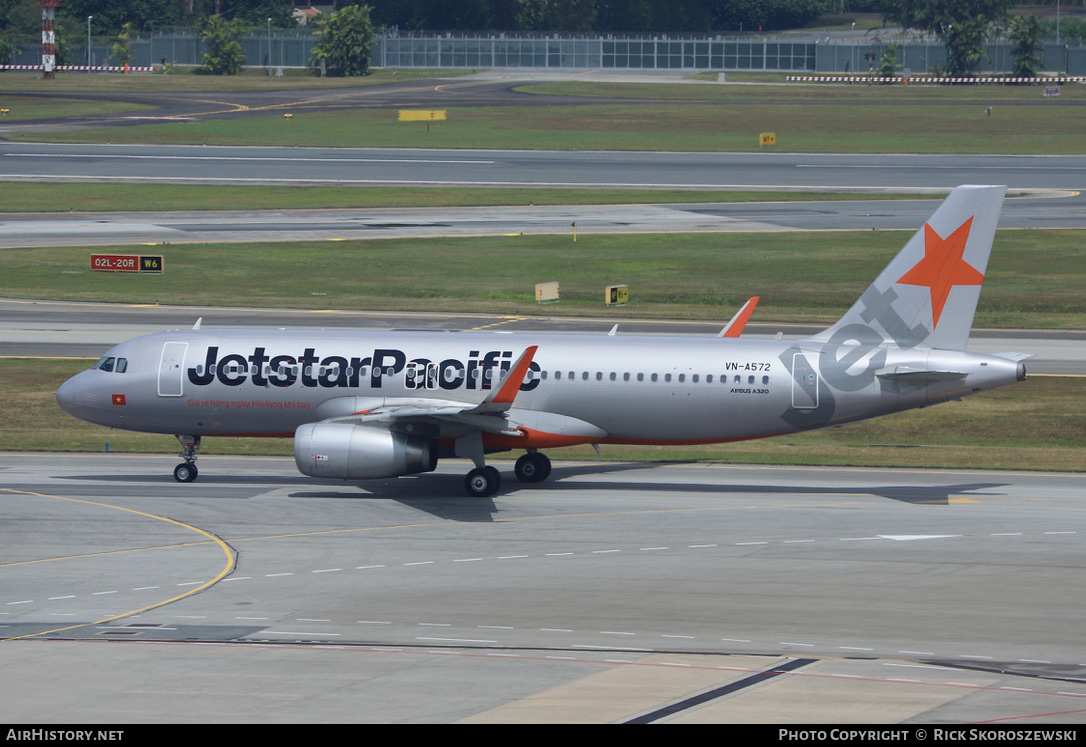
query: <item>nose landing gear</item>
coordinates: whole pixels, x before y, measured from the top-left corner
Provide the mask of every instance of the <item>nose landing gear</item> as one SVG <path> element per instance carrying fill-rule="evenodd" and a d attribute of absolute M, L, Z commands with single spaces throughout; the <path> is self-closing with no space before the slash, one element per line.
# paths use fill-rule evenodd
<path fill-rule="evenodd" d="M 179 456 L 184 459 L 183 463 L 176 466 L 173 474 L 176 481 L 184 483 L 193 482 L 198 477 L 198 471 L 195 464 L 196 452 L 200 445 L 201 439 L 198 435 L 177 434 L 176 437 L 181 444 L 183 450 Z"/>

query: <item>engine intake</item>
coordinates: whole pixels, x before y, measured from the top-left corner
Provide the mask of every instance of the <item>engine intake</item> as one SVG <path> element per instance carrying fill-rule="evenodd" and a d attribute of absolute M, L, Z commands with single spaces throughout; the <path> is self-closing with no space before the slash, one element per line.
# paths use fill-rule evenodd
<path fill-rule="evenodd" d="M 437 464 L 437 445 L 435 441 L 422 437 L 393 432 L 381 428 L 337 423 L 311 423 L 300 426 L 295 432 L 294 455 L 298 470 L 308 476 L 347 479 L 365 479 L 384 478 L 433 471 Z"/>

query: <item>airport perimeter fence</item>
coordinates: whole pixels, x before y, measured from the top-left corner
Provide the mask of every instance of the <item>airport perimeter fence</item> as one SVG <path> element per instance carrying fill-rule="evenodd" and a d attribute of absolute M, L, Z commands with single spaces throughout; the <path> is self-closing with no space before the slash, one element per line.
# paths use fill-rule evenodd
<path fill-rule="evenodd" d="M 248 33 L 240 37 L 246 68 L 310 68 L 310 53 L 317 40 L 312 32 L 304 29 L 286 31 L 272 28 L 271 33 Z M 130 41 L 133 55 L 132 67 L 154 66 L 160 68 L 166 64 L 185 66 L 201 66 L 206 49 L 196 31 L 169 31 L 137 36 Z M 116 39 L 112 37 L 95 39 L 92 35 L 89 49 L 86 37 L 71 40 L 63 48 L 57 64 L 101 66 L 118 64 L 113 49 Z M 26 40 L 18 45 L 18 51 L 11 60 L 11 64 L 41 65 L 41 40 Z"/>
<path fill-rule="evenodd" d="M 899 72 L 923 73 L 946 69 L 947 55 L 942 43 L 918 41 L 869 41 L 859 37 L 745 37 L 660 35 L 614 36 L 434 33 L 414 32 L 406 35 L 384 32 L 374 40 L 371 66 L 392 68 L 576 70 L 759 71 L 799 73 L 840 73 L 863 74 L 879 68 L 884 50 L 894 44 Z M 311 68 L 310 56 L 317 39 L 311 30 L 254 32 L 241 36 L 246 68 L 267 68 L 272 75 L 282 68 Z M 201 65 L 205 49 L 194 31 L 171 31 L 139 36 L 131 42 L 135 55 L 132 66 Z M 1086 46 L 1071 46 L 1048 38 L 1043 48 L 1044 69 L 1071 75 L 1086 75 Z M 92 39 L 89 47 L 74 40 L 67 44 L 62 64 L 96 66 L 117 64 L 112 51 L 115 38 Z M 1010 42 L 991 42 L 977 73 L 1010 72 L 1013 62 Z M 11 64 L 40 65 L 40 43 L 28 40 L 11 60 Z"/>

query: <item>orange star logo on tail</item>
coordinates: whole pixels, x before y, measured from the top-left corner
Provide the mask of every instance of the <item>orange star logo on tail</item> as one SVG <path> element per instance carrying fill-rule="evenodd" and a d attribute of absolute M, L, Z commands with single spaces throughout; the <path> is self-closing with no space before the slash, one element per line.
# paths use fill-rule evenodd
<path fill-rule="evenodd" d="M 938 326 L 942 312 L 953 287 L 959 285 L 979 285 L 983 283 L 984 275 L 966 262 L 963 257 L 973 218 L 971 217 L 944 240 L 928 223 L 924 227 L 925 257 L 896 282 L 903 284 L 929 287 L 934 325 Z"/>

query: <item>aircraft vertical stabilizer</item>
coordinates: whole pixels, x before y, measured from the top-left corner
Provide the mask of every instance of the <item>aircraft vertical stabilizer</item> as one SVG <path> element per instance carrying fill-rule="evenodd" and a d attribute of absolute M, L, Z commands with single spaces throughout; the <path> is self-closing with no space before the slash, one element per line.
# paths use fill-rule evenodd
<path fill-rule="evenodd" d="M 848 312 L 833 327 L 813 338 L 822 341 L 851 335 L 862 342 L 873 338 L 907 348 L 922 344 L 936 348 L 965 350 L 993 241 L 1006 187 L 965 185 L 955 188 L 927 222 L 910 240 Z"/>

